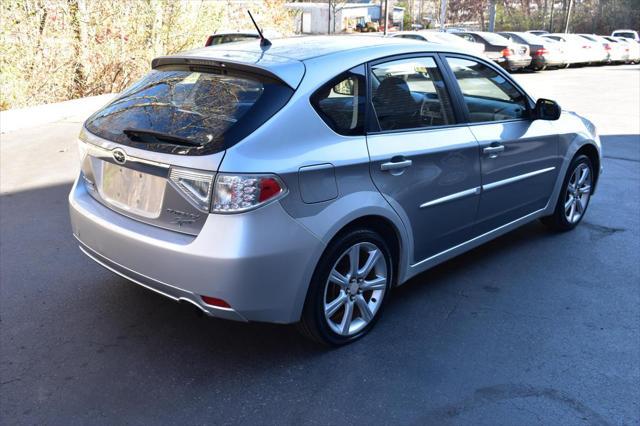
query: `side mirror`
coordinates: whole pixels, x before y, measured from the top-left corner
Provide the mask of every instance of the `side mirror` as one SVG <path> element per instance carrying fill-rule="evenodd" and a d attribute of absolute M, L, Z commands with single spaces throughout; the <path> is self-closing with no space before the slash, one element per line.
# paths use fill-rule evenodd
<path fill-rule="evenodd" d="M 548 120 L 559 120 L 561 113 L 561 108 L 555 101 L 547 99 L 541 98 L 537 100 L 535 108 L 535 116 L 537 119 Z"/>

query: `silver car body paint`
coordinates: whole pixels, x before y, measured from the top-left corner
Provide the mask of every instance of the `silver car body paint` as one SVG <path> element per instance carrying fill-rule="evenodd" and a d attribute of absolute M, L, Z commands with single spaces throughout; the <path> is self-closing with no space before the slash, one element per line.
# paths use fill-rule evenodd
<path fill-rule="evenodd" d="M 202 49 L 155 61 L 189 60 L 210 61 L 260 68 L 262 72 L 270 73 L 296 89 L 289 101 L 273 117 L 237 144 L 220 153 L 201 156 L 184 156 L 153 152 L 116 144 L 84 131 L 83 141 L 103 153 L 120 147 L 127 156 L 155 163 L 213 172 L 278 174 L 289 191 L 285 197 L 249 212 L 234 214 L 206 214 L 200 228 L 188 234 L 142 222 L 97 202 L 86 179 L 80 176 L 69 195 L 72 229 L 83 251 L 103 266 L 142 285 L 174 299 L 190 302 L 209 315 L 235 320 L 286 323 L 299 321 L 311 277 L 327 245 L 347 224 L 364 217 L 377 217 L 395 229 L 399 242 L 397 285 L 418 273 L 530 221 L 553 212 L 560 188 L 572 157 L 585 144 L 593 145 L 601 156 L 599 140 L 592 125 L 584 119 L 565 111 L 557 121 L 523 120 L 468 125 L 462 124 L 405 132 L 381 132 L 358 136 L 343 136 L 333 131 L 320 117 L 310 103 L 310 96 L 320 87 L 340 73 L 381 58 L 417 53 L 464 55 L 491 66 L 511 81 L 507 74 L 489 62 L 442 45 L 395 39 L 353 36 L 349 37 L 316 37 L 275 40 L 270 48 L 263 51 L 257 42 L 242 42 Z M 384 171 L 382 165 L 399 155 L 411 159 L 410 168 Z M 202 294 L 228 301 L 230 308 L 211 307 L 202 301 Z M 490 148 L 495 141 L 505 147 L 495 155 Z"/>

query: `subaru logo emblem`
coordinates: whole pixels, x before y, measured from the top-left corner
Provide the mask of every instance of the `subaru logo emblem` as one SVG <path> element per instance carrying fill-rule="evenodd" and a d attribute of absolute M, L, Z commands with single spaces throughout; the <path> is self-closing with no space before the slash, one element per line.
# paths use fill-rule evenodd
<path fill-rule="evenodd" d="M 126 156 L 125 152 L 121 149 L 117 148 L 113 150 L 112 155 L 116 163 L 121 164 L 125 164 L 126 160 Z"/>

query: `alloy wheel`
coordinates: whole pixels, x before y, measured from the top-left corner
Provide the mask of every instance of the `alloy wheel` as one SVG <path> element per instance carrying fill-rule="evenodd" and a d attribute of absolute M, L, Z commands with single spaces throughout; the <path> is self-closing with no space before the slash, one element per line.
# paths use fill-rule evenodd
<path fill-rule="evenodd" d="M 373 243 L 367 242 L 362 242 L 353 245 L 342 254 L 334 265 L 325 284 L 324 295 L 324 316 L 331 330 L 337 334 L 344 336 L 351 336 L 359 332 L 371 322 L 380 308 L 386 291 L 389 271 L 386 259 L 381 249 Z"/>
<path fill-rule="evenodd" d="M 568 183 L 565 199 L 564 206 L 565 217 L 569 223 L 573 224 L 578 222 L 584 213 L 587 207 L 591 191 L 592 179 L 592 174 L 588 165 L 584 163 L 580 163 L 573 172 Z"/>

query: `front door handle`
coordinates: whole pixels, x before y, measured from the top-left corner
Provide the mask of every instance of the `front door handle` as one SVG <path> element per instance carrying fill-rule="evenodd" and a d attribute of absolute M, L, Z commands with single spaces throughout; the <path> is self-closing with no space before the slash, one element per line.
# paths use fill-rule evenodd
<path fill-rule="evenodd" d="M 504 145 L 490 145 L 492 146 L 485 147 L 483 150 L 483 154 L 488 154 L 490 159 L 491 158 L 496 158 L 498 155 L 498 153 L 503 152 L 505 149 Z"/>
<path fill-rule="evenodd" d="M 403 160 L 401 161 L 392 161 L 384 163 L 382 163 L 380 167 L 382 171 L 396 170 L 403 169 L 410 167 L 412 164 L 412 160 Z"/>

